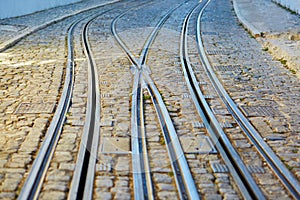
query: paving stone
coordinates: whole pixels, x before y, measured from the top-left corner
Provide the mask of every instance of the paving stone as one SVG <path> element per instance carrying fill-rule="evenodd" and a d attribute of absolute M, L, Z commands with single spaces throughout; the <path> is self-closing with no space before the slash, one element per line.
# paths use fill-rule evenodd
<path fill-rule="evenodd" d="M 59 191 L 64 192 L 68 191 L 68 187 L 66 183 L 62 182 L 59 183 L 61 184 L 57 184 L 57 182 L 53 182 L 49 181 L 51 182 L 47 182 L 43 188 L 43 190 L 46 192 L 55 190 L 53 191 Z"/>
<path fill-rule="evenodd" d="M 119 160 L 118 161 L 115 167 L 115 169 L 119 174 L 126 175 L 130 173 L 129 160 L 129 159 L 121 157 L 117 159 Z"/>
<path fill-rule="evenodd" d="M 235 141 L 235 144 L 237 148 L 242 148 L 240 149 L 246 148 L 250 148 L 251 146 L 252 145 L 247 142 L 249 141 L 238 140 L 240 141 Z"/>
<path fill-rule="evenodd" d="M 15 199 L 16 198 L 16 194 L 13 192 L 1 192 L 0 195 L 0 199 Z"/>
<path fill-rule="evenodd" d="M 1 187 L 1 191 L 10 192 L 16 191 L 17 188 L 20 181 L 20 179 L 5 179 L 1 186 L 0 187 Z"/>
<path fill-rule="evenodd" d="M 104 200 L 111 200 L 112 198 L 112 194 L 109 192 L 102 192 L 100 188 L 99 190 L 97 187 L 95 194 L 96 199 L 95 197 L 95 199 Z"/>
<path fill-rule="evenodd" d="M 100 151 L 103 153 L 123 154 L 125 154 L 129 153 L 130 146 L 129 144 L 129 140 L 128 138 L 118 137 L 102 137 L 100 147 Z"/>
<path fill-rule="evenodd" d="M 114 197 L 114 199 L 119 200 L 119 199 L 122 200 L 130 200 L 131 198 L 131 194 L 129 193 L 117 192 Z"/>
<path fill-rule="evenodd" d="M 19 173 L 24 174 L 26 170 L 23 168 L 0 168 L 0 173 Z"/>
<path fill-rule="evenodd" d="M 56 191 L 50 191 L 48 192 L 49 191 L 42 193 L 41 194 L 39 198 L 40 199 L 45 199 L 43 200 L 51 199 L 62 200 L 66 199 L 65 193 L 64 192 Z"/>
<path fill-rule="evenodd" d="M 101 164 L 97 164 L 96 167 L 96 171 L 100 172 L 105 171 L 110 172 L 112 170 L 111 165 L 111 163 L 99 163 Z"/>
<path fill-rule="evenodd" d="M 174 186 L 169 184 L 165 184 L 161 183 L 162 184 L 158 184 L 158 187 L 160 191 L 174 191 L 175 190 Z"/>
<path fill-rule="evenodd" d="M 224 194 L 224 198 L 222 199 L 227 200 L 236 200 L 241 199 L 238 195 L 234 194 L 226 194 L 228 193 Z"/>
<path fill-rule="evenodd" d="M 221 200 L 222 198 L 222 196 L 218 194 L 207 194 L 205 195 L 204 195 L 206 200 Z"/>
<path fill-rule="evenodd" d="M 114 193 L 129 193 L 130 191 L 131 190 L 127 187 L 115 187 L 111 189 L 111 192 Z"/>
<path fill-rule="evenodd" d="M 208 187 L 206 188 L 200 188 L 200 192 L 203 194 L 214 194 L 218 193 L 217 189 L 216 188 Z"/>
<path fill-rule="evenodd" d="M 57 145 L 56 150 L 61 152 L 63 151 L 67 151 L 72 152 L 75 148 L 76 146 L 74 141 L 74 144 L 61 144 L 61 143 Z M 58 153 L 61 155 L 56 159 L 60 160 L 61 158 L 63 157 L 60 157 L 64 155 L 62 153 Z M 66 155 L 66 159 L 71 159 L 70 156 Z"/>
<path fill-rule="evenodd" d="M 236 194 L 236 192 L 231 188 L 223 188 L 221 186 L 219 190 L 222 195 L 229 194 Z"/>
<path fill-rule="evenodd" d="M 118 187 L 127 187 L 129 185 L 128 181 L 120 180 L 119 180 L 115 182 L 115 186 Z"/>
<path fill-rule="evenodd" d="M 113 181 L 110 179 L 97 179 L 96 182 L 96 187 L 101 187 L 99 188 L 104 187 L 108 187 L 108 188 L 113 186 Z"/>
<path fill-rule="evenodd" d="M 158 192 L 157 195 L 159 199 L 166 199 L 164 200 L 171 199 L 177 199 L 178 197 L 176 193 L 175 192 L 163 191 L 162 192 Z"/>
<path fill-rule="evenodd" d="M 153 179 L 157 182 L 166 183 L 170 183 L 172 182 L 172 178 L 169 176 L 165 174 L 157 173 L 153 173 Z"/>
<path fill-rule="evenodd" d="M 60 152 L 56 151 L 54 155 L 55 159 L 55 161 L 61 163 L 61 162 L 65 162 L 72 161 L 73 159 L 73 157 L 70 152 Z"/>
<path fill-rule="evenodd" d="M 59 169 L 62 170 L 70 171 L 74 171 L 75 168 L 75 164 L 71 163 L 60 163 L 59 165 Z"/>
<path fill-rule="evenodd" d="M 64 171 L 58 170 L 54 170 L 52 171 L 47 173 L 47 175 L 46 180 L 49 181 L 68 181 L 70 180 L 70 176 L 67 176 Z"/>

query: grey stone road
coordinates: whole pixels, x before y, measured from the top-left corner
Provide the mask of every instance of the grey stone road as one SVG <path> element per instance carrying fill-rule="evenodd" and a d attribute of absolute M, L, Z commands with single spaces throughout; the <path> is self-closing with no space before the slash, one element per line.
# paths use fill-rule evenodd
<path fill-rule="evenodd" d="M 0 199 L 17 199 L 42 143 L 61 94 L 65 74 L 67 51 L 65 42 L 68 28 L 74 20 L 112 8 L 116 9 L 100 16 L 92 23 L 89 29 L 90 42 L 97 67 L 101 100 L 100 138 L 97 159 L 93 195 L 93 199 L 133 199 L 133 187 L 131 159 L 131 101 L 133 74 L 130 62 L 112 37 L 110 27 L 112 20 L 119 14 L 130 8 L 135 2 L 125 1 L 95 9 L 69 17 L 31 34 L 12 47 L 0 53 Z M 212 0 L 202 16 L 201 28 L 204 45 L 210 61 L 221 82 L 234 101 L 295 177 L 300 181 L 300 112 L 299 51 L 299 37 L 300 17 L 278 6 L 269 0 L 245 1 L 241 0 L 223 1 Z M 180 35 L 183 21 L 188 11 L 197 1 L 191 0 L 178 8 L 166 22 L 149 50 L 147 67 L 164 100 L 176 129 L 199 194 L 206 199 L 242 199 L 242 196 L 231 174 L 227 171 L 222 158 L 209 144 L 209 135 L 196 111 L 181 71 L 179 56 Z M 87 61 L 82 50 L 81 32 L 84 21 L 76 27 L 74 34 L 75 56 L 75 80 L 72 103 L 39 197 L 41 199 L 67 199 L 81 141 L 86 114 L 88 79 Z M 223 128 L 247 166 L 253 168 L 253 176 L 265 195 L 269 199 L 291 199 L 286 191 L 234 121 L 210 84 L 198 57 L 195 39 L 196 26 L 191 27 L 188 43 L 191 59 L 200 85 Z M 156 112 L 148 92 L 143 89 L 145 119 L 148 149 L 155 199 L 178 199 L 178 192 Z M 132 10 L 122 17 L 117 24 L 117 32 L 137 58 L 147 38 L 160 18 L 172 7 L 179 5 L 180 1 L 155 1 Z M 0 44 L 43 24 L 97 6 L 109 1 L 86 0 L 80 3 L 56 8 L 21 17 L 0 20 Z"/>

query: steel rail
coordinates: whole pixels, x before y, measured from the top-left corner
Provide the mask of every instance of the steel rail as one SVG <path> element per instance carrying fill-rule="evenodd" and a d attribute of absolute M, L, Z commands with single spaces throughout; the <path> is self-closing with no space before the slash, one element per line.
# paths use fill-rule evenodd
<path fill-rule="evenodd" d="M 82 33 L 83 49 L 88 61 L 88 94 L 87 111 L 83 134 L 77 159 L 73 178 L 71 184 L 71 188 L 69 194 L 68 199 L 92 199 L 93 185 L 94 184 L 95 168 L 97 157 L 97 152 L 99 140 L 100 132 L 100 92 L 99 88 L 98 75 L 96 66 L 95 61 L 92 54 L 91 47 L 89 42 L 88 31 L 91 22 L 101 15 L 102 15 L 112 10 L 110 9 L 99 14 L 88 20 L 88 21 L 84 26 Z"/>
<path fill-rule="evenodd" d="M 186 160 L 180 143 L 178 139 L 177 134 L 171 119 L 166 108 L 164 104 L 161 96 L 148 73 L 144 73 L 142 66 L 145 64 L 148 52 L 149 47 L 153 42 L 158 32 L 169 16 L 179 7 L 185 3 L 184 2 L 169 11 L 157 24 L 148 38 L 142 51 L 139 60 L 136 59 L 122 40 L 118 35 L 115 28 L 117 20 L 121 17 L 125 15 L 128 11 L 120 15 L 112 22 L 111 27 L 111 31 L 119 45 L 123 50 L 126 54 L 131 62 L 136 67 L 135 74 L 135 78 L 134 85 L 137 85 L 140 81 L 140 73 L 142 73 L 143 80 L 146 82 L 147 88 L 151 95 L 152 100 L 155 102 L 154 104 L 159 117 L 162 130 L 163 131 L 165 140 L 168 141 L 166 144 L 171 162 L 172 168 L 174 172 L 176 183 L 179 193 L 181 199 L 199 199 L 199 195 L 198 193 L 193 179 Z M 135 199 L 141 199 L 145 196 L 140 196 L 137 194 L 142 194 L 143 190 L 141 186 L 141 176 L 134 177 L 134 179 L 137 179 L 134 186 L 135 190 Z M 134 110 L 138 107 L 136 104 L 137 100 L 135 100 L 138 92 L 134 91 L 132 113 L 132 117 L 135 118 L 136 115 Z M 138 141 L 136 141 L 131 143 L 137 145 L 132 147 L 135 151 L 136 154 L 138 148 L 139 150 Z M 134 129 L 133 135 L 137 138 L 137 134 Z M 135 124 L 136 123 L 136 119 L 132 119 L 132 123 Z M 138 174 L 140 168 L 137 168 L 137 173 L 133 172 L 134 174 Z M 133 164 L 138 161 L 133 160 Z M 133 155 L 133 159 L 137 158 Z M 137 89 L 137 86 L 133 87 Z M 138 163 L 142 163 L 140 160 Z"/>
<path fill-rule="evenodd" d="M 62 130 L 71 101 L 74 83 L 74 57 L 73 36 L 74 28 L 85 18 L 81 18 L 81 19 L 74 21 L 69 28 L 67 36 L 68 56 L 67 63 L 65 80 L 63 90 L 58 105 L 46 134 L 44 142 L 43 142 L 36 158 L 33 163 L 32 168 L 17 199 L 37 199 L 40 191 L 48 168 L 50 164 L 52 158 Z M 89 10 L 105 6 L 101 5 L 89 9 Z M 100 15 L 112 10 L 112 9 L 106 11 L 101 13 Z M 76 13 L 77 14 L 87 11 L 87 10 Z M 87 18 L 93 16 L 93 14 L 87 16 Z M 114 4 L 111 2 L 104 5 Z M 95 146 L 93 143 L 93 149 Z"/>
<path fill-rule="evenodd" d="M 131 138 L 132 160 L 133 177 L 134 189 L 134 199 L 142 199 L 140 200 L 148 199 L 152 200 L 154 197 L 153 192 L 154 188 L 152 182 L 150 171 L 149 161 L 147 151 L 145 131 L 143 115 L 143 96 L 140 77 L 141 75 L 139 66 L 138 62 L 134 56 L 125 44 L 118 35 L 116 31 L 116 22 L 122 17 L 129 12 L 133 10 L 148 4 L 150 4 L 146 3 L 133 8 L 126 11 L 119 15 L 112 21 L 111 26 L 111 32 L 115 39 L 119 45 L 124 51 L 131 62 L 135 66 L 134 73 L 134 80 L 132 92 L 132 97 L 131 120 Z"/>
<path fill-rule="evenodd" d="M 129 49 L 127 46 L 119 36 L 116 30 L 116 25 L 117 21 L 129 12 L 133 10 L 146 5 L 150 3 L 143 3 L 145 4 L 141 4 L 136 7 L 134 7 L 122 13 L 115 18 L 114 19 L 111 24 L 111 32 L 115 40 L 116 40 L 118 44 L 123 50 L 126 54 L 132 64 L 136 67 L 140 67 L 140 66 L 137 60 L 133 54 Z"/>
<path fill-rule="evenodd" d="M 149 47 L 151 46 L 159 31 L 163 25 L 173 12 L 177 9 L 182 5 L 189 1 L 185 1 L 167 12 L 164 17 L 161 18 L 161 19 L 154 28 L 150 35 L 149 36 L 143 48 L 138 61 L 139 65 L 144 66 L 146 62 L 148 53 L 149 51 Z"/>
<path fill-rule="evenodd" d="M 132 160 L 133 177 L 134 193 L 134 199 L 138 199 L 142 200 L 147 199 L 153 200 L 154 198 L 153 192 L 154 188 L 152 182 L 150 171 L 149 161 L 147 152 L 144 122 L 143 117 L 143 96 L 140 77 L 141 75 L 139 66 L 138 62 L 134 56 L 125 44 L 118 35 L 116 31 L 116 24 L 119 19 L 129 12 L 143 6 L 148 4 L 146 3 L 133 8 L 126 11 L 117 16 L 111 23 L 111 32 L 117 42 L 123 51 L 124 51 L 131 62 L 135 66 L 134 73 L 134 80 L 132 92 L 131 120 L 131 138 Z"/>
<path fill-rule="evenodd" d="M 188 28 L 191 17 L 195 11 L 199 6 L 195 6 L 195 7 L 191 9 L 189 13 L 186 17 L 184 21 L 181 35 L 180 54 L 181 64 L 185 79 L 198 113 L 202 119 L 213 141 L 216 146 L 229 169 L 238 187 L 242 194 L 245 199 L 265 199 L 264 194 L 258 186 L 244 163 L 237 152 L 234 148 L 224 132 L 220 124 L 217 120 L 206 101 L 204 96 L 200 89 L 197 79 L 194 73 L 189 59 L 187 43 L 188 41 Z M 208 0 L 200 9 L 201 14 L 210 1 Z"/>
<path fill-rule="evenodd" d="M 144 116 L 144 112 L 143 95 L 142 90 L 140 93 L 140 106 L 139 104 L 140 110 L 140 118 L 139 120 L 141 125 L 140 128 L 141 129 L 140 131 L 141 135 L 139 137 L 141 138 L 142 152 L 143 152 L 141 156 L 143 156 L 143 160 L 144 160 L 142 167 L 145 170 L 143 174 L 143 178 L 146 179 L 146 185 L 143 187 L 148 189 L 147 190 L 146 192 L 145 192 L 148 200 L 154 200 L 154 188 L 151 177 L 151 172 L 148 155 L 147 146 L 146 136 Z M 142 84 L 140 81 L 140 85 Z M 142 88 L 142 86 L 139 87 Z"/>
<path fill-rule="evenodd" d="M 157 113 L 165 141 L 166 141 L 166 145 L 171 162 L 172 169 L 173 169 L 177 187 L 179 191 L 180 199 L 191 199 L 195 200 L 200 199 L 198 192 L 196 187 L 191 173 L 183 151 L 180 143 L 174 126 L 168 111 L 157 88 L 154 83 L 150 77 L 147 73 L 143 73 L 144 79 L 147 85 L 147 88 L 150 94 Z"/>
<path fill-rule="evenodd" d="M 32 169 L 29 174 L 18 198 L 19 200 L 30 199 L 37 199 L 47 170 L 49 166 L 51 160 L 53 156 L 54 150 L 56 146 L 61 133 L 66 116 L 69 108 L 73 90 L 74 80 L 74 64 L 73 39 L 73 33 L 75 26 L 82 20 L 74 21 L 68 30 L 68 39 L 67 43 L 68 49 L 68 58 L 66 71 L 66 75 L 63 89 L 62 94 L 53 118 L 49 127 L 46 134 L 45 139 L 33 164 Z"/>
<path fill-rule="evenodd" d="M 132 161 L 134 188 L 135 188 L 134 193 L 134 199 L 150 199 L 150 200 L 154 199 L 153 190 L 153 186 L 150 171 L 149 161 L 147 152 L 147 148 L 145 132 L 143 104 L 143 96 L 140 75 L 141 77 L 141 73 L 139 70 L 135 70 L 134 81 L 132 96 L 132 114 L 131 121 L 132 127 L 131 129 L 132 133 L 131 137 L 132 149 Z"/>
<path fill-rule="evenodd" d="M 214 87 L 229 111 L 232 114 L 236 121 L 248 137 L 253 143 L 256 148 L 260 154 L 267 162 L 270 167 L 275 173 L 286 188 L 295 199 L 300 199 L 300 186 L 299 182 L 293 175 L 286 167 L 257 131 L 242 112 L 240 111 L 238 107 L 231 98 L 222 85 L 218 79 L 211 65 L 205 52 L 203 43 L 201 35 L 201 17 L 204 12 L 200 12 L 196 23 L 197 29 L 196 39 L 198 44 L 198 50 L 203 64 L 206 72 L 210 79 Z"/>
<path fill-rule="evenodd" d="M 87 112 L 79 152 L 77 159 L 74 173 L 70 188 L 71 188 L 67 199 L 73 200 L 78 199 L 93 199 L 93 189 L 95 172 L 95 168 L 97 157 L 97 153 L 99 141 L 100 133 L 100 94 L 98 76 L 96 65 L 94 60 L 89 41 L 88 32 L 89 27 L 92 22 L 98 17 L 115 9 L 116 8 L 111 8 L 111 9 L 104 11 L 99 14 L 95 15 L 90 19 L 86 23 L 82 31 L 82 37 L 84 52 L 88 61 L 88 93 Z"/>

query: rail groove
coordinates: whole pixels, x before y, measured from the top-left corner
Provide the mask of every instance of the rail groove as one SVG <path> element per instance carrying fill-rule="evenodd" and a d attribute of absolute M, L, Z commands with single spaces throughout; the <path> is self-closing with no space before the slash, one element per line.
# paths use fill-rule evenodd
<path fill-rule="evenodd" d="M 132 128 L 132 134 L 131 138 L 132 146 L 132 163 L 134 180 L 134 184 L 137 188 L 134 193 L 135 199 L 153 199 L 154 195 L 153 194 L 153 186 L 151 178 L 150 169 L 147 151 L 145 132 L 145 127 L 143 113 L 144 115 L 143 108 L 143 96 L 140 76 L 141 76 L 140 71 L 136 71 L 136 73 L 134 77 L 134 81 L 132 97 L 132 116 L 131 120 Z"/>

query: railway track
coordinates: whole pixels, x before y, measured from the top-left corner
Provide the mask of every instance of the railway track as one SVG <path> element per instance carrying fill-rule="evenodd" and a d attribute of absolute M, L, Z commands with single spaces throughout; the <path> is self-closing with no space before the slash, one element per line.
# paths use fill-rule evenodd
<path fill-rule="evenodd" d="M 38 155 L 33 164 L 32 169 L 29 174 L 20 194 L 18 199 L 37 199 L 43 183 L 47 169 L 48 168 L 56 146 L 59 139 L 68 110 L 70 105 L 72 94 L 73 87 L 74 83 L 74 64 L 73 43 L 72 41 L 73 37 L 73 33 L 75 26 L 82 20 L 78 20 L 70 26 L 68 33 L 68 62 L 66 72 L 66 76 L 63 91 L 57 108 L 46 135 L 45 138 L 46 138 L 41 147 Z"/>
<path fill-rule="evenodd" d="M 216 132 L 218 135 L 213 136 L 214 142 L 219 149 L 219 142 L 223 145 L 231 158 L 228 160 L 224 158 L 231 171 L 234 168 L 239 169 L 235 172 L 232 172 L 234 178 L 236 178 L 238 174 L 243 174 L 242 177 L 244 183 L 244 188 L 240 188 L 243 195 L 247 194 L 244 198 L 256 198 L 261 199 L 265 198 L 261 190 L 257 185 L 252 177 L 245 164 L 239 165 L 243 162 L 240 158 L 229 140 L 218 123 L 205 99 L 203 94 L 200 88 L 189 58 L 187 47 L 187 40 L 188 24 L 192 14 L 195 11 L 191 10 L 190 15 L 186 17 L 183 27 L 181 47 L 181 60 L 185 78 L 189 86 L 189 89 L 195 104 L 198 109 L 198 112 L 202 119 L 206 118 L 207 120 L 206 126 L 211 127 L 211 132 Z M 203 45 L 201 35 L 201 26 L 200 22 L 203 11 L 210 1 L 207 1 L 206 5 L 200 10 L 197 19 L 196 26 L 197 28 L 196 39 L 198 46 L 198 51 L 206 73 L 220 97 L 236 121 L 254 145 L 258 152 L 263 157 L 287 190 L 288 190 L 293 197 L 297 199 L 299 198 L 299 184 L 298 182 L 270 148 L 248 120 L 237 107 L 225 90 L 215 74 L 206 55 Z M 245 189 L 250 186 L 248 195 Z M 241 183 L 241 179 L 235 181 Z M 230 166 L 232 162 L 234 166 Z M 240 186 L 243 184 L 237 184 Z"/>
<path fill-rule="evenodd" d="M 90 19 L 85 24 L 82 34 L 82 38 L 84 46 L 84 50 L 89 62 L 89 90 L 87 112 L 87 119 L 86 119 L 80 152 L 78 158 L 78 163 L 75 173 L 75 177 L 73 181 L 70 194 L 68 199 L 79 199 L 86 198 L 92 193 L 83 194 L 83 191 L 92 191 L 92 189 L 86 190 L 83 188 L 88 187 L 92 187 L 93 179 L 90 178 L 86 179 L 87 176 L 92 177 L 95 165 L 89 163 L 95 163 L 95 157 L 91 156 L 91 154 L 97 155 L 96 154 L 99 139 L 95 140 L 92 139 L 99 137 L 99 116 L 100 112 L 99 99 L 99 94 L 97 73 L 90 49 L 88 41 L 87 31 L 90 23 L 96 18 L 114 9 L 109 9 L 98 14 L 92 14 L 79 19 L 72 23 L 68 30 L 67 37 L 68 54 L 65 80 L 63 90 L 56 111 L 46 134 L 45 139 L 33 164 L 32 169 L 29 174 L 23 187 L 18 199 L 37 199 L 44 181 L 48 169 L 64 125 L 71 102 L 75 76 L 74 71 L 75 64 L 74 57 L 74 49 L 73 38 L 74 30 L 85 18 Z"/>
<path fill-rule="evenodd" d="M 187 47 L 187 34 L 188 24 L 192 13 L 197 9 L 196 5 L 187 16 L 184 23 L 183 27 L 181 47 L 181 61 L 185 77 L 188 83 L 191 94 L 192 92 L 192 97 L 198 109 L 198 113 L 204 121 L 204 123 L 210 133 L 213 140 L 218 149 L 221 153 L 223 158 L 234 178 L 244 198 L 249 199 L 256 198 L 264 200 L 265 196 L 261 190 L 252 176 L 249 170 L 242 160 L 222 129 L 222 127 L 214 116 L 206 101 L 204 96 L 201 91 L 199 87 L 199 83 L 194 75 L 190 62 L 188 58 L 189 57 Z M 125 46 L 123 48 L 134 64 L 138 63 L 142 63 L 142 66 L 145 64 L 147 54 L 141 54 L 146 56 L 144 57 L 140 56 L 139 62 L 136 61 L 130 52 L 121 40 L 118 37 L 117 40 L 121 46 Z M 203 11 L 209 2 L 208 0 L 202 8 L 201 8 L 197 23 L 197 27 L 200 28 L 199 21 Z M 150 94 L 155 105 L 159 104 L 156 100 L 152 91 L 148 88 Z M 147 84 L 152 83 L 151 78 L 144 74 Z M 284 182 L 289 182 L 288 179 L 293 183 L 293 178 L 290 180 L 291 176 L 289 172 L 287 172 L 288 177 Z M 297 197 L 297 192 L 289 189 L 294 197 Z M 199 40 L 200 36 L 198 28 L 197 35 L 198 43 L 200 44 Z M 158 115 L 160 115 L 161 111 L 160 109 L 156 107 Z M 199 50 L 202 58 L 204 51 Z M 241 129 L 245 130 L 246 129 L 244 124 Z M 291 188 L 291 185 L 287 185 L 286 188 Z M 149 47 L 142 49 L 147 51 Z M 142 93 L 140 91 L 136 94 L 140 95 Z M 295 184 L 297 188 L 297 181 L 295 180 Z M 139 72 L 137 77 L 141 77 L 140 76 Z M 136 88 L 141 88 L 138 83 L 139 86 Z M 169 140 L 166 137 L 165 140 Z M 141 69 L 142 67 L 137 67 Z M 139 78 L 135 79 L 138 80 Z"/>
<path fill-rule="evenodd" d="M 198 82 L 193 74 L 192 68 L 190 64 L 187 46 L 187 33 L 188 25 L 191 15 L 198 8 L 197 4 L 190 12 L 185 19 L 182 30 L 181 51 L 181 62 L 186 80 L 188 83 L 190 92 L 198 110 L 198 112 L 204 122 L 205 126 L 213 139 L 214 143 L 217 147 L 230 170 L 244 198 L 249 199 L 255 198 L 264 199 L 264 195 L 252 176 L 248 169 L 240 157 L 223 131 L 221 126 L 210 109 L 198 85 Z M 115 24 L 118 18 L 116 18 L 112 24 L 112 32 L 115 36 L 116 40 L 126 53 L 130 60 L 136 67 L 134 82 L 132 114 L 132 123 L 139 125 L 133 128 L 134 138 L 137 138 L 145 135 L 143 125 L 141 120 L 143 118 L 141 113 L 143 110 L 141 106 L 142 95 L 140 78 L 141 76 L 141 71 L 149 93 L 155 106 L 164 136 L 165 141 L 169 144 L 171 142 L 170 135 L 167 131 L 171 129 L 175 134 L 176 132 L 167 110 L 156 87 L 147 72 L 144 73 L 147 52 L 157 33 L 159 27 L 154 29 L 145 46 L 138 61 L 133 56 L 133 55 L 116 33 Z M 136 180 L 135 185 L 151 185 L 151 181 L 143 181 L 143 175 L 145 180 L 145 173 L 138 173 L 143 171 L 142 167 L 146 162 L 146 166 L 148 166 L 148 161 L 144 162 L 144 158 L 140 155 L 145 155 L 145 151 L 138 145 L 145 144 L 143 139 L 141 143 L 138 138 L 137 140 L 133 142 L 133 155 L 133 159 L 138 169 L 134 170 L 136 176 L 134 179 Z M 141 188 L 135 187 L 136 189 L 135 193 L 137 198 L 141 196 L 142 193 L 147 194 L 147 188 L 139 187 Z M 172 144 L 172 148 L 181 146 L 177 137 L 176 145 Z M 200 13 L 202 13 L 209 2 L 208 0 L 203 6 Z M 177 179 L 177 185 L 184 185 L 183 181 Z M 172 157 L 172 152 L 168 149 L 171 160 L 172 160 L 176 157 Z M 186 193 L 182 193 L 181 198 L 187 198 Z M 179 191 L 185 190 L 178 187 Z M 188 196 L 190 197 L 196 198 L 196 193 L 195 196 Z M 183 153 L 182 148 L 179 153 Z M 165 21 L 163 17 L 161 21 Z M 170 128 L 165 124 L 169 124 Z M 172 166 L 174 171 L 175 166 Z M 147 184 L 140 184 L 144 182 Z M 150 177 L 149 173 L 147 177 Z"/>
<path fill-rule="evenodd" d="M 267 144 L 249 121 L 246 116 L 242 113 L 223 87 L 213 70 L 207 57 L 204 48 L 203 42 L 201 36 L 201 18 L 203 10 L 199 13 L 196 24 L 197 30 L 196 37 L 198 45 L 198 50 L 205 70 L 218 94 L 236 121 L 242 129 L 249 139 L 255 146 L 260 155 L 267 161 L 267 163 L 279 179 L 284 186 L 296 200 L 300 198 L 300 184 L 296 179 L 281 161 L 271 148 Z"/>
<path fill-rule="evenodd" d="M 88 56 L 91 60 L 90 52 L 88 52 L 89 48 L 86 37 L 86 32 L 88 24 L 95 18 L 94 14 L 89 14 L 73 22 L 68 29 L 66 44 L 68 48 L 67 64 L 62 92 L 54 114 L 46 133 L 45 138 L 35 159 L 32 166 L 32 170 L 30 172 L 18 197 L 18 199 L 37 199 L 39 195 L 44 180 L 52 158 L 54 154 L 55 148 L 58 142 L 67 117 L 67 113 L 70 108 L 74 84 L 75 74 L 74 48 L 73 39 L 74 30 L 78 25 L 80 23 L 87 18 L 92 18 L 86 25 L 84 30 L 85 34 L 83 38 L 85 42 L 85 48 Z M 113 1 L 110 2 L 90 7 L 61 17 L 31 28 L 22 32 L 22 34 L 16 36 L 0 45 L 0 52 L 6 51 L 6 50 L 11 48 L 23 39 L 32 34 L 48 27 L 54 24 L 75 16 L 87 13 L 106 6 L 115 4 L 120 1 Z M 91 63 L 91 74 L 92 78 L 91 82 L 93 82 L 91 85 L 95 86 L 94 66 Z M 95 111 L 94 96 L 93 91 L 90 98 L 94 100 L 88 104 L 94 107 L 89 109 Z M 94 150 L 89 138 L 87 144 L 87 148 Z M 108 10 L 96 15 L 96 17 L 110 11 L 111 9 Z M 93 121 L 98 121 L 93 118 Z M 91 115 L 95 115 L 93 112 Z"/>
<path fill-rule="evenodd" d="M 87 111 L 86 118 L 82 140 L 80 147 L 73 178 L 71 183 L 71 187 L 68 199 L 91 199 L 92 197 L 93 186 L 94 178 L 95 164 L 96 162 L 99 139 L 100 107 L 100 94 L 99 87 L 98 74 L 89 42 L 88 35 L 88 29 L 91 22 L 96 18 L 101 15 L 101 14 L 94 17 L 87 22 L 84 26 L 82 33 L 82 38 L 84 50 L 86 56 L 88 60 L 88 94 Z"/>
<path fill-rule="evenodd" d="M 217 148 L 221 154 L 225 162 L 234 178 L 244 197 L 244 198 L 249 199 L 253 198 L 260 199 L 264 199 L 264 195 L 252 177 L 246 166 L 234 148 L 224 132 L 220 124 L 212 112 L 203 94 L 200 89 L 198 82 L 194 74 L 192 67 L 190 63 L 187 46 L 188 28 L 189 22 L 192 15 L 199 6 L 195 6 L 189 13 L 186 17 L 183 24 L 181 39 L 181 47 L 180 56 L 182 69 L 191 95 L 197 109 L 198 113 L 201 117 L 204 122 L 205 126 L 210 134 L 213 141 Z M 200 10 L 201 14 L 207 5 L 208 5 L 209 1 L 206 1 Z"/>
<path fill-rule="evenodd" d="M 127 12 L 120 15 L 112 22 L 111 31 L 116 40 L 125 52 L 136 69 L 134 74 L 134 85 L 132 95 L 133 102 L 132 103 L 132 124 L 135 124 L 132 128 L 132 145 L 134 185 L 135 191 L 135 198 L 138 199 L 150 198 L 153 196 L 147 196 L 153 192 L 153 187 L 151 183 L 148 157 L 145 151 L 146 147 L 143 118 L 143 109 L 142 104 L 143 94 L 141 84 L 142 80 L 146 82 L 147 89 L 150 94 L 157 113 L 169 156 L 176 181 L 177 188 L 179 192 L 179 197 L 182 199 L 198 199 L 198 193 L 197 191 L 187 163 L 184 156 L 180 156 L 184 154 L 177 136 L 176 131 L 170 117 L 165 105 L 164 104 L 162 98 L 152 80 L 148 74 L 144 72 L 148 51 L 162 25 L 166 21 L 173 11 L 175 11 L 180 5 L 167 12 L 157 24 L 148 38 L 138 60 L 133 55 L 118 35 L 116 31 L 116 23 L 118 19 L 126 14 Z M 148 186 L 145 188 L 142 186 Z"/>

